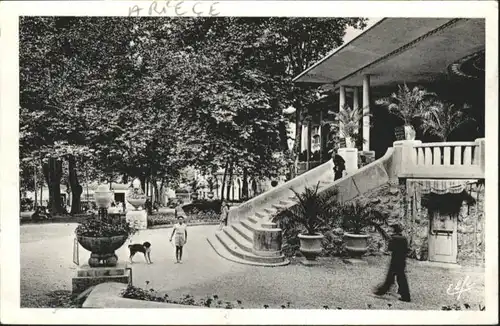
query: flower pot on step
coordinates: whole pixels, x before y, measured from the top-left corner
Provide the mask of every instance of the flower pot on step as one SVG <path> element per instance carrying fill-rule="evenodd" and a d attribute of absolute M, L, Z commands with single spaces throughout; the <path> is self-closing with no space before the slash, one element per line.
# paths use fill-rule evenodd
<path fill-rule="evenodd" d="M 308 261 L 315 261 L 317 257 L 321 254 L 322 250 L 322 241 L 325 236 L 321 234 L 311 235 L 307 235 L 299 234 L 298 236 L 300 240 L 300 251 Z"/>
<path fill-rule="evenodd" d="M 346 232 L 344 235 L 344 241 L 346 245 L 346 248 L 350 257 L 360 259 L 369 249 L 368 245 L 368 241 L 370 236 L 366 234 L 355 234 Z"/>

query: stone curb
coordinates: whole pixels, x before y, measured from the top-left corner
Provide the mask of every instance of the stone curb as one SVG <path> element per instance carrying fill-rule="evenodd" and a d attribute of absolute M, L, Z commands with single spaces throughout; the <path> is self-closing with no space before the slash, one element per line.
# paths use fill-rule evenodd
<path fill-rule="evenodd" d="M 110 282 L 106 282 L 95 286 L 95 287 L 82 305 L 83 308 L 179 308 L 183 309 L 190 308 L 205 308 L 207 307 L 176 304 L 169 303 L 148 301 L 124 298 L 121 296 L 121 292 L 127 288 L 126 284 Z"/>
<path fill-rule="evenodd" d="M 210 225 L 217 225 L 221 222 L 217 221 L 212 221 L 214 222 L 203 222 L 187 223 L 186 222 L 187 226 L 193 226 Z M 148 227 L 148 229 L 155 229 L 168 228 L 172 228 L 173 226 L 173 224 L 165 224 L 163 225 L 156 225 Z"/>

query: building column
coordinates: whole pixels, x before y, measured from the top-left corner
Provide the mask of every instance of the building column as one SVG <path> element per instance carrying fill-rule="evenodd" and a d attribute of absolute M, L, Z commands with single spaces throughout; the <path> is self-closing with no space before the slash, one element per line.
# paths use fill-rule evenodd
<path fill-rule="evenodd" d="M 339 112 L 343 111 L 346 103 L 345 88 L 345 86 L 340 86 L 339 89 Z M 341 131 L 339 133 L 341 138 L 343 138 L 345 137 Z M 340 129 L 342 129 L 342 125 L 339 125 Z"/>
<path fill-rule="evenodd" d="M 355 110 L 359 109 L 359 89 L 358 87 L 354 87 L 353 90 L 353 110 Z M 359 131 L 359 126 L 358 128 L 358 133 Z M 353 140 L 354 142 L 357 140 Z"/>
<path fill-rule="evenodd" d="M 370 96 L 369 92 L 370 84 L 370 79 L 369 75 L 364 75 L 363 78 L 363 112 L 370 114 Z M 370 116 L 363 116 L 363 137 L 365 141 L 363 144 L 363 151 L 370 151 Z"/>

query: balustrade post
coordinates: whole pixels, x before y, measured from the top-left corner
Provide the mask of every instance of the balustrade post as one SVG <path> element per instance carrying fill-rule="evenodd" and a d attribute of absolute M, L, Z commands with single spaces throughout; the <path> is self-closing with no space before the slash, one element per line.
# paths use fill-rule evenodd
<path fill-rule="evenodd" d="M 484 175 L 485 171 L 485 153 L 486 149 L 485 144 L 485 139 L 483 138 L 479 138 L 481 139 L 476 139 L 475 142 L 479 145 L 474 154 L 474 163 L 472 164 L 476 164 L 479 165 Z"/>
<path fill-rule="evenodd" d="M 394 154 L 393 165 L 395 170 L 396 176 L 410 172 L 417 164 L 417 150 L 416 146 L 420 145 L 422 141 L 416 140 L 404 140 L 402 141 L 397 141 L 393 143 L 394 150 Z"/>

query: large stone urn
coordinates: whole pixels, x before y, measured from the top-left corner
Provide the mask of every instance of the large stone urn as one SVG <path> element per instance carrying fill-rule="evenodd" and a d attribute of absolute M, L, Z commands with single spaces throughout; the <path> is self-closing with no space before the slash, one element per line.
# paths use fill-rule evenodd
<path fill-rule="evenodd" d="M 113 200 L 113 193 L 109 188 L 107 185 L 103 184 L 98 186 L 94 193 L 96 203 L 98 208 L 100 209 L 109 207 L 111 203 Z"/>
<path fill-rule="evenodd" d="M 368 245 L 368 241 L 370 237 L 368 234 L 357 234 L 346 232 L 344 235 L 344 240 L 346 247 L 348 253 L 351 258 L 360 259 L 369 249 Z"/>
<path fill-rule="evenodd" d="M 141 184 L 139 179 L 135 179 L 132 184 L 132 188 L 128 191 L 126 195 L 126 199 L 130 205 L 131 205 L 135 208 L 133 210 L 129 210 L 126 215 L 126 221 L 133 227 L 137 229 L 147 229 L 147 212 L 143 208 L 146 201 L 147 197 L 143 192 L 141 188 Z"/>
<path fill-rule="evenodd" d="M 108 218 L 107 210 L 113 199 L 113 192 L 109 189 L 107 185 L 103 184 L 98 186 L 94 194 L 96 203 L 99 209 L 98 219 L 94 220 L 90 220 L 79 226 L 79 228 L 83 228 L 83 232 L 89 235 L 77 235 L 77 240 L 80 245 L 91 253 L 88 263 L 90 267 L 97 267 L 101 266 L 108 267 L 113 267 L 117 265 L 118 258 L 114 251 L 118 249 L 127 241 L 128 234 L 112 236 L 106 236 L 101 233 L 107 232 L 103 230 L 109 229 L 112 225 Z"/>
<path fill-rule="evenodd" d="M 310 235 L 299 234 L 298 236 L 300 241 L 300 247 L 299 249 L 306 259 L 306 263 L 314 262 L 321 253 L 322 251 L 322 241 L 324 237 L 322 234 Z"/>
<path fill-rule="evenodd" d="M 113 267 L 117 265 L 118 258 L 114 251 L 118 249 L 127 241 L 128 235 L 119 235 L 121 236 L 103 237 L 77 236 L 77 240 L 82 247 L 91 252 L 91 255 L 88 261 L 90 267 L 97 267 L 101 265 L 102 260 L 105 267 Z"/>

